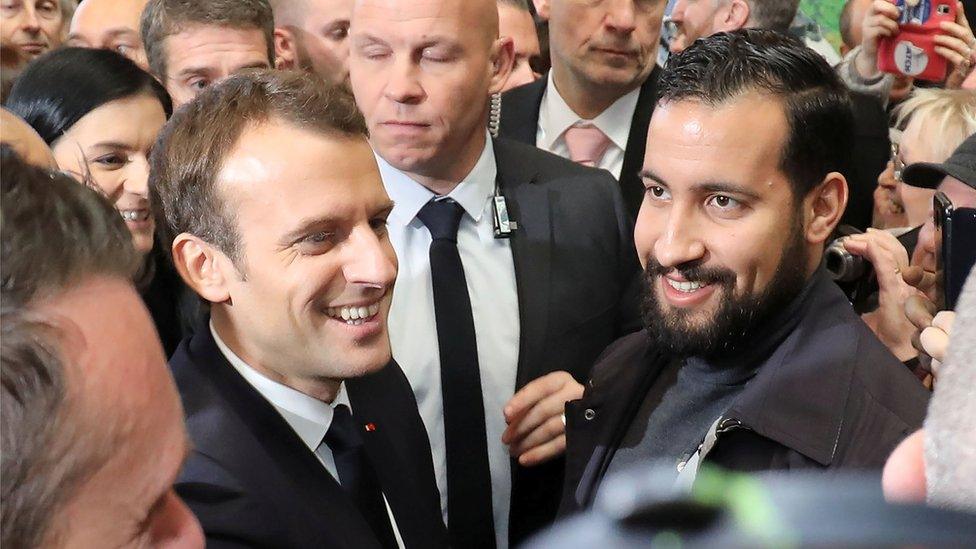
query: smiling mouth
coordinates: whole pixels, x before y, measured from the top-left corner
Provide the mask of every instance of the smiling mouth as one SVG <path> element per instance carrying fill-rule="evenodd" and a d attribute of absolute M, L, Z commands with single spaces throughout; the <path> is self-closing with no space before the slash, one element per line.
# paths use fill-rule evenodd
<path fill-rule="evenodd" d="M 326 309 L 326 315 L 336 320 L 346 323 L 347 325 L 358 326 L 375 319 L 379 312 L 380 308 L 380 302 L 378 301 L 368 305 L 358 306 L 352 306 L 330 307 Z"/>
<path fill-rule="evenodd" d="M 709 284 L 698 281 L 676 281 L 669 278 L 665 278 L 668 284 L 674 289 L 680 292 L 687 293 L 692 293 L 708 285 Z"/>
<path fill-rule="evenodd" d="M 128 222 L 136 222 L 147 221 L 150 217 L 150 213 L 148 209 L 120 209 L 119 212 L 123 219 Z"/>

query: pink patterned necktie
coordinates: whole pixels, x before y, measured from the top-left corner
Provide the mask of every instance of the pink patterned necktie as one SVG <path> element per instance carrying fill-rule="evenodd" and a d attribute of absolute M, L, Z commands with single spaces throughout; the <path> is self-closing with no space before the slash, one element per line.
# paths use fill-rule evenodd
<path fill-rule="evenodd" d="M 596 167 L 610 144 L 610 139 L 598 128 L 589 122 L 578 122 L 564 132 L 564 138 L 572 160 L 585 166 Z"/>

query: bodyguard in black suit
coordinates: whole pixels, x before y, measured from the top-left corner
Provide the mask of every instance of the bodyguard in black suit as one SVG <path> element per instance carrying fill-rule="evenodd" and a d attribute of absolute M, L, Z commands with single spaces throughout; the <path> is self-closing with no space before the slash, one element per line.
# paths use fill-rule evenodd
<path fill-rule="evenodd" d="M 631 216 L 636 216 L 643 198 L 643 186 L 638 175 L 644 158 L 648 126 L 656 101 L 656 83 L 659 71 L 655 66 L 656 51 L 666 0 L 587 3 L 555 0 L 545 6 L 540 15 L 548 19 L 552 65 L 551 72 L 545 77 L 505 93 L 502 97 L 500 136 L 536 146 L 565 157 L 608 170 L 618 179 L 624 201 Z M 582 160 L 573 139 L 577 124 L 594 126 L 609 138 L 596 159 Z"/>
<path fill-rule="evenodd" d="M 179 348 L 170 363 L 183 401 L 193 449 L 176 486 L 200 520 L 210 547 L 347 548 L 447 547 L 446 530 L 441 516 L 427 436 L 407 379 L 391 358 L 386 321 L 397 264 L 384 224 L 392 205 L 382 186 L 361 116 L 345 92 L 301 73 L 267 71 L 232 77 L 203 93 L 169 122 L 152 156 L 153 204 L 160 209 L 175 265 L 188 286 L 209 303 L 210 313 Z"/>
<path fill-rule="evenodd" d="M 579 396 L 593 360 L 612 339 L 637 327 L 636 288 L 637 263 L 632 244 L 631 225 L 615 181 L 604 171 L 584 167 L 527 145 L 488 137 L 488 96 L 501 88 L 512 66 L 512 43 L 497 36 L 497 10 L 493 0 L 444 0 L 420 3 L 404 0 L 362 0 L 354 9 L 350 30 L 350 80 L 357 102 L 365 114 L 385 187 L 396 204 L 387 224 L 400 266 L 390 320 L 393 353 L 413 387 L 430 439 L 435 471 L 452 547 L 506 547 L 553 519 L 561 485 L 565 402 Z"/>

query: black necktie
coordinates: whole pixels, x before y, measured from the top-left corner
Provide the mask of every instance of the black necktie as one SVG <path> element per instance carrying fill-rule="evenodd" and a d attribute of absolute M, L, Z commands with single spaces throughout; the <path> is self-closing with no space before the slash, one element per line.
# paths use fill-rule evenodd
<path fill-rule="evenodd" d="M 323 441 L 331 450 L 337 469 L 341 486 L 349 495 L 363 515 L 383 547 L 398 548 L 377 477 L 367 457 L 359 430 L 364 428 L 354 420 L 348 407 L 344 405 L 337 405 L 334 409 L 333 419 Z"/>
<path fill-rule="evenodd" d="M 491 482 L 487 450 L 485 417 L 474 324 L 470 300 L 456 239 L 463 210 L 456 202 L 447 199 L 429 202 L 418 212 L 418 217 L 430 231 L 432 238 L 429 252 L 440 362 L 445 432 L 448 501 L 448 527 L 451 546 L 455 548 L 495 548 L 495 538 L 492 509 Z"/>

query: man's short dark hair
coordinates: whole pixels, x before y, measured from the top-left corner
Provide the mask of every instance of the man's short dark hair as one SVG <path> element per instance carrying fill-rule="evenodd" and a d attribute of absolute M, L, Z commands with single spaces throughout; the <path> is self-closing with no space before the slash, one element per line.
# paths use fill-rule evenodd
<path fill-rule="evenodd" d="M 237 29 L 256 29 L 262 31 L 266 43 L 269 65 L 274 66 L 275 55 L 273 34 L 274 30 L 274 20 L 271 6 L 267 0 L 149 0 L 141 16 L 141 33 L 151 71 L 155 76 L 165 83 L 166 79 L 166 58 L 165 39 L 195 25 L 222 26 Z"/>
<path fill-rule="evenodd" d="M 3 383 L 0 398 L 0 425 L 2 429 L 2 508 L 0 512 L 0 546 L 16 548 L 36 547 L 51 539 L 52 519 L 82 481 L 101 466 L 113 450 L 102 446 L 79 422 L 77 409 L 66 383 L 67 364 L 61 350 L 61 321 L 39 311 L 35 306 L 39 300 L 50 299 L 90 276 L 112 276 L 130 280 L 139 263 L 130 235 L 117 211 L 102 196 L 69 178 L 25 164 L 7 145 L 0 147 L 0 170 L 4 174 L 0 183 L 0 275 L 3 284 L 0 299 L 0 377 Z"/>
<path fill-rule="evenodd" d="M 340 87 L 330 86 L 318 76 L 298 71 L 265 70 L 238 73 L 205 90 L 191 103 L 180 109 L 164 127 L 152 152 L 149 185 L 155 219 L 163 224 L 162 233 L 168 247 L 179 233 L 190 233 L 212 244 L 229 256 L 240 268 L 242 259 L 235 214 L 214 184 L 227 155 L 237 143 L 245 129 L 274 119 L 304 129 L 335 136 L 367 136 L 366 124 L 351 95 Z"/>
<path fill-rule="evenodd" d="M 743 29 L 732 32 L 716 34 L 697 41 L 681 52 L 671 56 L 658 84 L 659 102 L 698 101 L 710 106 L 721 106 L 746 93 L 757 92 L 775 97 L 783 103 L 790 133 L 781 154 L 780 167 L 790 181 L 795 200 L 799 201 L 831 172 L 847 174 L 849 170 L 854 128 L 851 100 L 847 88 L 823 57 L 794 38 L 772 31 L 756 29 Z"/>
<path fill-rule="evenodd" d="M 750 23 L 753 28 L 767 29 L 785 33 L 789 28 L 796 15 L 799 5 L 799 0 L 750 0 Z"/>

